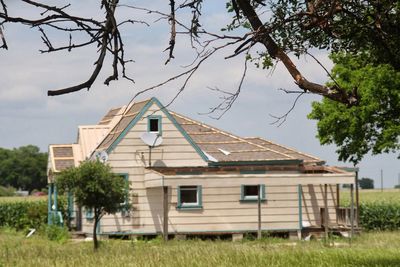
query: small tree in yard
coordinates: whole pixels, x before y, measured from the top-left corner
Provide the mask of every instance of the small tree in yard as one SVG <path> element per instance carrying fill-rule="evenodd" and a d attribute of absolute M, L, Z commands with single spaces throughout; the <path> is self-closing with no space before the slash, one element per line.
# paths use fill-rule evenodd
<path fill-rule="evenodd" d="M 121 203 L 124 202 L 127 195 L 127 183 L 124 178 L 111 172 L 111 168 L 99 161 L 84 161 L 79 167 L 66 169 L 59 174 L 56 178 L 56 184 L 61 190 L 68 191 L 74 194 L 75 201 L 78 205 L 94 211 L 93 239 L 94 243 L 94 248 L 96 251 L 99 245 L 97 238 L 96 229 L 101 218 L 106 214 L 113 214 L 117 212 L 121 209 Z"/>

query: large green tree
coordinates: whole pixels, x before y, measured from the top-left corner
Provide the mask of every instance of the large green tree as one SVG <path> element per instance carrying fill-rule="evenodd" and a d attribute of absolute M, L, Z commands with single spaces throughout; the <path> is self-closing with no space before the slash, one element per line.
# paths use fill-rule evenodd
<path fill-rule="evenodd" d="M 111 168 L 97 160 L 98 161 L 85 161 L 78 167 L 66 169 L 56 176 L 56 185 L 63 191 L 68 191 L 74 195 L 75 203 L 80 206 L 93 210 L 94 214 L 93 234 L 94 248 L 96 251 L 99 245 L 97 238 L 97 232 L 96 230 L 101 218 L 106 214 L 113 214 L 128 206 L 126 201 L 128 186 L 124 178 L 111 172 Z M 125 203 L 123 208 L 120 203 Z"/>
<path fill-rule="evenodd" d="M 362 53 L 357 55 L 345 54 L 336 54 L 331 57 L 335 65 L 332 71 L 332 79 L 330 84 L 337 83 L 345 90 L 356 92 L 359 99 L 359 105 L 349 107 L 341 103 L 325 98 L 320 102 L 314 102 L 309 118 L 317 120 L 318 136 L 321 144 L 335 144 L 338 148 L 339 160 L 348 160 L 356 164 L 369 152 L 373 154 L 379 154 L 383 152 L 397 152 L 400 148 L 400 72 L 390 65 L 386 64 L 371 64 L 369 54 Z"/>
<path fill-rule="evenodd" d="M 6 186 L 10 186 L 21 189 L 31 191 L 35 188 L 39 190 L 47 186 L 47 181 L 46 169 L 47 165 L 47 153 L 40 152 L 39 148 L 32 145 L 24 146 L 10 150 L 8 149 L 0 148 L 0 185 Z"/>

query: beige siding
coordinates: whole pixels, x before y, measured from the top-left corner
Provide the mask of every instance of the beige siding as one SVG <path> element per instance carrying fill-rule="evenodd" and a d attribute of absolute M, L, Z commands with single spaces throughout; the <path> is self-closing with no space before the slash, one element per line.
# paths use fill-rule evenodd
<path fill-rule="evenodd" d="M 130 182 L 132 210 L 128 216 L 124 216 L 120 213 L 103 216 L 100 225 L 100 233 L 122 232 L 144 234 L 161 233 L 163 222 L 162 187 L 148 188 L 151 182 L 150 177 L 145 186 L 144 179 L 145 167 L 149 165 L 149 148 L 140 139 L 140 135 L 147 130 L 147 115 L 162 115 L 162 131 L 163 141 L 162 145 L 151 150 L 152 166 L 205 166 L 206 164 L 194 149 L 163 113 L 153 106 L 143 119 L 136 124 L 114 149 L 110 154 L 108 161 L 115 173 L 128 173 Z M 198 185 L 199 180 L 192 177 L 178 177 L 169 188 L 168 203 L 169 233 L 205 232 L 256 231 L 258 223 L 257 203 L 240 202 L 241 190 L 240 184 L 230 185 L 232 178 L 220 176 L 202 180 L 202 202 L 203 208 L 198 210 L 177 210 L 177 186 L 187 184 Z M 265 186 L 266 199 L 261 206 L 262 230 L 292 230 L 299 229 L 301 223 L 299 219 L 316 225 L 320 223 L 320 209 L 323 205 L 323 194 L 320 186 L 302 186 L 302 194 L 299 196 L 298 187 L 294 181 L 299 178 L 304 184 L 308 178 L 302 177 L 282 177 L 268 178 L 269 183 Z M 331 222 L 335 221 L 335 209 L 336 186 L 329 186 L 328 202 Z M 84 219 L 83 226 L 85 232 L 92 233 L 92 224 Z M 251 184 L 259 182 L 261 178 L 255 178 L 250 175 L 247 180 Z M 299 207 L 299 197 L 301 200 L 301 207 Z M 291 185 L 285 185 L 289 180 Z M 333 176 L 330 181 L 337 179 Z M 158 175 L 154 175 L 155 181 Z"/>

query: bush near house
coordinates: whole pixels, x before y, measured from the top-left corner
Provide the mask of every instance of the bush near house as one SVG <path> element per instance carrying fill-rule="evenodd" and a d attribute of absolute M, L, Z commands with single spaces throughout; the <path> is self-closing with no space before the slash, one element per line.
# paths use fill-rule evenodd
<path fill-rule="evenodd" d="M 48 207 L 47 200 L 27 201 L 17 201 L 0 201 L 0 227 L 7 227 L 12 228 L 18 230 L 25 230 L 31 228 L 39 229 L 47 224 L 47 211 Z M 67 215 L 66 201 L 63 197 L 58 200 L 58 208 L 62 213 L 65 219 Z"/>
<path fill-rule="evenodd" d="M 364 230 L 395 230 L 400 229 L 400 203 L 387 202 L 383 201 L 379 201 L 375 202 L 361 203 L 360 206 L 360 224 Z"/>

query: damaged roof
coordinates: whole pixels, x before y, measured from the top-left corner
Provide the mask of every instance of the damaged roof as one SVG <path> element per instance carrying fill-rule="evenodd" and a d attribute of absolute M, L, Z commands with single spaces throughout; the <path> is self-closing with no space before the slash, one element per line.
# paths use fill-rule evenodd
<path fill-rule="evenodd" d="M 97 125 L 91 126 L 80 126 L 78 140 L 80 143 L 75 145 L 80 147 L 85 144 L 84 149 L 80 148 L 79 155 L 75 155 L 71 156 L 71 149 L 64 148 L 62 149 L 52 146 L 50 148 L 50 154 L 54 159 L 54 170 L 61 170 L 74 164 L 73 158 L 81 160 L 89 157 L 95 151 L 105 151 L 110 152 L 136 123 L 136 122 L 142 118 L 151 105 L 156 104 L 165 114 L 204 160 L 208 161 L 210 165 L 216 165 L 230 163 L 235 164 L 244 163 L 277 162 L 282 163 L 299 164 L 303 162 L 306 164 L 322 164 L 325 162 L 318 158 L 258 137 L 247 138 L 243 138 L 168 110 L 155 98 L 152 98 L 147 100 L 135 103 L 131 103 L 127 106 L 111 109 L 100 121 Z M 57 158 L 57 155 L 65 155 L 69 157 Z"/>

